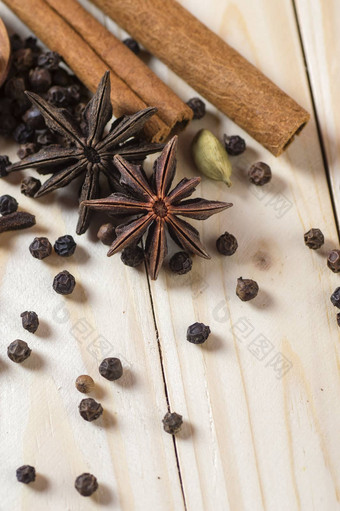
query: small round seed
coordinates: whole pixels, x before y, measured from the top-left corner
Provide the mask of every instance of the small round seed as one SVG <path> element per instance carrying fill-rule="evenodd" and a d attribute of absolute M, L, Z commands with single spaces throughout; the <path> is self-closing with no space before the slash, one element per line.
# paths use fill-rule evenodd
<path fill-rule="evenodd" d="M 98 484 L 97 480 L 95 476 L 89 473 L 83 473 L 76 478 L 75 483 L 75 487 L 78 492 L 83 496 L 91 496 L 98 488 Z"/>
<path fill-rule="evenodd" d="M 36 475 L 35 469 L 33 466 L 27 465 L 23 465 L 16 470 L 16 477 L 19 482 L 26 484 L 28 484 L 34 481 L 35 481 Z"/>
<path fill-rule="evenodd" d="M 118 379 L 122 376 L 123 372 L 123 368 L 120 359 L 113 357 L 108 357 L 110 358 L 105 358 L 101 363 L 99 367 L 99 372 L 102 376 L 110 381 L 113 381 Z"/>
<path fill-rule="evenodd" d="M 170 434 L 175 434 L 179 432 L 182 426 L 183 422 L 182 415 L 178 414 L 175 412 L 171 413 L 169 412 L 167 413 L 166 413 L 163 419 L 162 419 L 164 431 L 165 431 Z"/>
<path fill-rule="evenodd" d="M 258 285 L 254 280 L 250 279 L 243 279 L 241 276 L 237 281 L 236 293 L 239 298 L 243 301 L 247 301 L 251 300 L 256 297 L 259 291 L 259 287 Z"/>
<path fill-rule="evenodd" d="M 94 388 L 95 384 L 93 379 L 88 375 L 80 375 L 76 380 L 75 385 L 78 391 L 86 394 L 91 392 Z"/>

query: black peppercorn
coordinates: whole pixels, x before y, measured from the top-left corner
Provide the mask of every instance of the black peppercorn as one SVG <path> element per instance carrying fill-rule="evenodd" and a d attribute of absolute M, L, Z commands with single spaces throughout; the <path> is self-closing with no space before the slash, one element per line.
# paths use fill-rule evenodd
<path fill-rule="evenodd" d="M 19 49 L 24 47 L 24 43 L 20 36 L 19 35 L 15 33 L 10 36 L 10 43 L 12 52 L 14 52 L 18 50 Z"/>
<path fill-rule="evenodd" d="M 186 104 L 190 107 L 193 112 L 193 119 L 198 119 L 196 120 L 203 118 L 206 112 L 206 110 L 205 103 L 199 98 L 195 97 L 190 99 Z"/>
<path fill-rule="evenodd" d="M 35 237 L 33 241 L 30 245 L 29 248 L 30 252 L 33 257 L 38 259 L 41 260 L 47 257 L 51 254 L 52 248 L 52 247 L 47 237 Z"/>
<path fill-rule="evenodd" d="M 74 84 L 67 86 L 67 88 L 68 100 L 70 104 L 75 104 L 79 102 L 80 98 L 80 89 L 78 85 Z"/>
<path fill-rule="evenodd" d="M 340 309 L 340 287 L 337 287 L 333 293 L 330 298 L 331 301 L 334 306 Z"/>
<path fill-rule="evenodd" d="M 196 344 L 201 344 L 205 342 L 208 338 L 211 332 L 210 327 L 205 325 L 201 323 L 196 322 L 188 327 L 186 337 L 189 342 Z"/>
<path fill-rule="evenodd" d="M 248 177 L 250 182 L 258 186 L 262 186 L 270 181 L 272 176 L 271 169 L 267 164 L 262 162 L 258 162 L 258 163 L 253 164 L 250 168 L 248 172 Z"/>
<path fill-rule="evenodd" d="M 22 324 L 23 328 L 30 332 L 31 333 L 35 333 L 39 325 L 39 321 L 38 316 L 35 311 L 26 311 L 22 313 L 21 312 Z"/>
<path fill-rule="evenodd" d="M 26 88 L 26 85 L 24 77 L 20 76 L 13 76 L 13 77 L 7 80 L 4 85 L 5 91 L 6 96 L 15 100 L 23 99 L 25 96 L 24 97 L 24 92 Z"/>
<path fill-rule="evenodd" d="M 0 135 L 3 136 L 7 136 L 11 135 L 17 124 L 15 117 L 11 114 L 9 113 L 2 116 L 1 115 L 0 131 Z M 7 175 L 6 171 L 0 167 L 0 177 L 3 177 Z"/>
<path fill-rule="evenodd" d="M 55 144 L 57 142 L 57 138 L 55 134 L 50 131 L 51 130 L 45 129 L 47 130 L 44 130 L 40 133 L 39 134 L 37 138 L 37 143 L 44 146 L 45 145 Z"/>
<path fill-rule="evenodd" d="M 96 477 L 89 473 L 83 473 L 76 478 L 75 483 L 75 487 L 78 492 L 83 496 L 91 496 L 98 488 L 98 483 Z"/>
<path fill-rule="evenodd" d="M 340 328 L 340 313 L 337 313 L 337 323 Z"/>
<path fill-rule="evenodd" d="M 22 118 L 22 119 L 26 125 L 34 129 L 35 130 L 41 130 L 45 128 L 45 121 L 43 116 L 38 108 L 34 106 L 31 106 L 25 113 Z"/>
<path fill-rule="evenodd" d="M 171 271 L 179 275 L 182 275 L 188 273 L 192 268 L 192 260 L 189 254 L 183 251 L 182 251 L 175 253 L 171 258 L 169 262 L 169 267 Z"/>
<path fill-rule="evenodd" d="M 304 241 L 306 245 L 307 246 L 311 249 L 315 250 L 320 248 L 324 243 L 324 236 L 320 229 L 317 228 L 313 228 L 304 234 Z"/>
<path fill-rule="evenodd" d="M 133 53 L 137 55 L 140 53 L 140 49 L 139 45 L 137 41 L 130 37 L 128 38 L 127 38 L 122 41 Z"/>
<path fill-rule="evenodd" d="M 105 358 L 101 363 L 99 367 L 99 373 L 105 378 L 111 381 L 117 380 L 118 379 L 122 376 L 123 372 L 123 368 L 120 359 L 113 357 L 108 357 L 110 358 Z"/>
<path fill-rule="evenodd" d="M 67 295 L 72 293 L 76 284 L 74 276 L 71 274 L 66 270 L 64 270 L 56 275 L 54 278 L 53 284 L 53 288 L 58 294 Z"/>
<path fill-rule="evenodd" d="M 244 139 L 238 135 L 228 136 L 224 133 L 223 140 L 227 153 L 232 156 L 236 156 L 241 154 L 245 151 L 246 147 L 246 144 Z"/>
<path fill-rule="evenodd" d="M 329 253 L 327 261 L 327 266 L 335 273 L 336 273 L 340 272 L 340 250 L 334 249 Z"/>
<path fill-rule="evenodd" d="M 55 85 L 59 85 L 64 87 L 70 84 L 71 78 L 69 74 L 66 70 L 62 68 L 57 68 L 59 69 L 54 70 L 52 76 L 52 83 Z"/>
<path fill-rule="evenodd" d="M 25 40 L 24 45 L 25 48 L 29 48 L 35 52 L 36 53 L 40 51 L 39 45 L 37 44 L 37 40 L 36 38 L 32 36 L 28 36 Z"/>
<path fill-rule="evenodd" d="M 169 413 L 166 413 L 163 419 L 162 419 L 164 431 L 165 431 L 170 434 L 175 434 L 179 432 L 182 426 L 183 422 L 182 415 L 178 414 L 174 412 L 173 413 L 167 412 Z"/>
<path fill-rule="evenodd" d="M 34 56 L 33 51 L 29 48 L 22 48 L 13 53 L 12 60 L 13 58 L 13 64 L 17 71 L 22 72 L 26 71 L 31 68 L 34 63 Z"/>
<path fill-rule="evenodd" d="M 51 51 L 47 51 L 45 52 L 40 54 L 38 58 L 38 63 L 37 61 L 38 66 L 51 70 L 55 70 L 58 69 L 59 64 L 61 60 L 61 59 L 60 55 L 56 52 Z"/>
<path fill-rule="evenodd" d="M 89 422 L 93 421 L 97 419 L 102 415 L 103 411 L 103 409 L 100 403 L 96 402 L 93 398 L 85 398 L 80 402 L 79 407 L 79 412 L 83 419 Z"/>
<path fill-rule="evenodd" d="M 38 68 L 31 69 L 29 73 L 29 82 L 32 89 L 37 92 L 46 92 L 50 87 L 52 82 L 51 73 L 47 69 L 36 67 Z"/>
<path fill-rule="evenodd" d="M 254 280 L 250 279 L 243 279 L 241 276 L 237 281 L 236 292 L 237 296 L 243 301 L 247 301 L 251 300 L 256 297 L 259 291 L 259 287 L 258 285 Z"/>
<path fill-rule="evenodd" d="M 64 257 L 68 257 L 74 254 L 77 245 L 72 236 L 70 235 L 65 235 L 60 237 L 55 241 L 54 248 L 55 252 L 60 256 Z"/>
<path fill-rule="evenodd" d="M 218 238 L 216 242 L 216 246 L 219 253 L 226 256 L 230 256 L 234 254 L 238 248 L 238 244 L 237 240 L 234 235 L 231 234 L 227 232 L 226 232 Z"/>
<path fill-rule="evenodd" d="M 53 86 L 48 90 L 47 95 L 47 99 L 49 103 L 58 107 L 64 107 L 69 105 L 69 95 L 67 89 L 63 87 L 56 85 L 57 86 Z"/>
<path fill-rule="evenodd" d="M 35 481 L 36 475 L 35 469 L 33 466 L 27 465 L 23 465 L 16 470 L 16 476 L 18 481 L 25 484 L 28 484 L 34 481 Z"/>
<path fill-rule="evenodd" d="M 24 178 L 21 182 L 20 190 L 22 194 L 29 197 L 33 197 L 41 187 L 41 183 L 40 180 L 33 177 L 31 176 L 27 176 L 29 177 Z"/>
<path fill-rule="evenodd" d="M 144 252 L 142 248 L 137 246 L 129 246 L 131 247 L 127 247 L 122 251 L 121 255 L 121 259 L 124 264 L 131 267 L 135 267 L 140 265 L 144 260 Z"/>
<path fill-rule="evenodd" d="M 103 244 L 107 245 L 111 245 L 114 240 L 116 237 L 115 231 L 115 227 L 111 223 L 102 224 L 97 233 L 97 237 Z"/>
<path fill-rule="evenodd" d="M 20 123 L 16 128 L 13 133 L 13 137 L 16 142 L 20 144 L 25 144 L 25 143 L 33 141 L 34 134 L 34 130 L 30 127 L 24 124 L 25 123 Z"/>
<path fill-rule="evenodd" d="M 7 349 L 7 354 L 10 359 L 11 360 L 16 363 L 21 363 L 29 357 L 31 353 L 31 349 L 29 348 L 27 343 L 24 341 L 17 339 L 10 344 Z"/>
<path fill-rule="evenodd" d="M 39 147 L 36 143 L 32 142 L 28 142 L 30 143 L 23 144 L 20 146 L 18 151 L 17 152 L 18 157 L 22 160 L 22 159 L 26 158 L 31 155 L 35 153 L 39 150 Z"/>
<path fill-rule="evenodd" d="M 6 169 L 11 163 L 7 155 L 0 155 L 0 177 L 4 177 L 8 174 L 6 170 Z"/>
<path fill-rule="evenodd" d="M 4 195 L 0 197 L 0 214 L 3 215 L 7 215 L 16 211 L 18 207 L 18 203 L 15 198 L 9 195 Z"/>
<path fill-rule="evenodd" d="M 76 380 L 75 385 L 78 391 L 82 393 L 89 393 L 93 390 L 95 385 L 94 381 L 90 376 L 86 375 L 80 375 Z"/>

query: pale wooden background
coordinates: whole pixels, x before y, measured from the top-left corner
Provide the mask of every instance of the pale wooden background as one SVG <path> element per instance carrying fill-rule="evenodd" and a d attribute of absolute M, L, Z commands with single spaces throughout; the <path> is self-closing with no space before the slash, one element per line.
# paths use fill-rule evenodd
<path fill-rule="evenodd" d="M 334 511 L 340 508 L 340 433 L 339 330 L 329 297 L 340 279 L 326 268 L 326 253 L 340 244 L 333 211 L 340 212 L 340 141 L 340 75 L 338 34 L 340 29 L 340 4 L 334 0 L 209 0 L 182 0 L 182 4 L 242 53 L 313 114 L 311 122 L 283 157 L 276 159 L 209 105 L 206 118 L 195 123 L 181 136 L 178 177 L 196 175 L 187 150 L 193 134 L 201 127 L 208 127 L 217 135 L 239 133 L 247 139 L 248 151 L 234 161 L 234 183 L 231 189 L 203 179 L 198 195 L 234 202 L 234 208 L 199 225 L 203 240 L 214 257 L 209 261 L 195 259 L 192 273 L 176 277 L 163 270 L 157 282 L 149 284 L 144 272 L 123 267 L 118 254 L 108 260 L 105 247 L 95 242 L 95 229 L 76 239 L 79 245 L 75 256 L 67 261 L 53 256 L 43 262 L 32 259 L 27 248 L 34 235 L 47 235 L 52 241 L 64 233 L 74 234 L 76 219 L 74 190 L 66 189 L 38 202 L 23 196 L 18 191 L 19 175 L 0 181 L 1 192 L 16 196 L 21 207 L 37 215 L 37 227 L 19 234 L 2 234 L 0 249 L 0 322 L 1 342 L 0 365 L 0 511 L 114 510 L 193 511 Z M 79 417 L 77 406 L 82 397 L 74 388 L 74 379 L 83 372 L 93 375 L 98 387 L 93 396 L 101 402 L 106 412 L 101 420 L 88 424 Z M 273 181 L 262 190 L 251 186 L 244 175 L 250 164 L 261 159 L 273 167 Z M 107 382 L 97 374 L 98 361 L 107 356 L 121 356 L 126 375 L 116 383 Z M 74 273 L 78 283 L 75 293 L 67 298 L 55 294 L 51 287 L 53 276 L 64 267 Z M 74 477 L 85 470 L 96 474 L 101 488 L 92 498 L 81 498 L 73 488 Z M 23 367 L 9 362 L 5 347 L 17 337 L 27 341 L 34 353 Z M 257 279 L 261 292 L 253 303 L 242 303 L 235 295 L 236 278 L 240 276 Z M 196 320 L 210 324 L 212 334 L 205 346 L 194 346 L 185 341 L 186 327 Z M 224 258 L 216 253 L 215 240 L 225 229 L 237 235 L 240 248 L 232 258 Z M 185 426 L 175 441 L 162 430 L 161 420 L 168 407 L 184 416 Z M 151 61 L 152 67 L 185 101 L 195 93 L 160 63 Z M 303 233 L 312 227 L 321 227 L 327 240 L 323 249 L 315 253 L 304 246 Z M 39 475 L 35 484 L 27 487 L 16 482 L 15 469 L 23 463 L 34 464 Z M 20 314 L 25 309 L 38 311 L 42 325 L 34 336 L 22 330 Z M 12 29 L 27 31 L 0 2 L 0 13 Z M 83 4 L 119 36 L 125 34 L 85 0 Z M 1 141 L 1 153 L 9 153 L 14 161 L 16 148 Z M 286 363 L 284 374 L 278 370 L 280 360 Z"/>

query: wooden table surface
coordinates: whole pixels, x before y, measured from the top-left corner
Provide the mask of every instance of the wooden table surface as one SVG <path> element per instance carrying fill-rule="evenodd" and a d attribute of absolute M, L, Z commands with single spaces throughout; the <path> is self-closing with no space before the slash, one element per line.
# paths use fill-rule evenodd
<path fill-rule="evenodd" d="M 203 179 L 197 195 L 233 202 L 235 207 L 196 226 L 212 256 L 211 262 L 195 257 L 193 271 L 184 276 L 171 275 L 165 268 L 156 282 L 149 282 L 144 269 L 136 270 L 123 266 L 118 255 L 107 259 L 106 247 L 96 241 L 96 225 L 85 235 L 75 238 L 79 246 L 73 258 L 63 259 L 53 256 L 42 262 L 31 257 L 27 248 L 34 236 L 45 235 L 52 241 L 66 233 L 74 235 L 77 214 L 75 189 L 67 188 L 37 201 L 22 196 L 18 186 L 23 174 L 0 181 L 1 193 L 16 196 L 21 208 L 37 215 L 37 227 L 22 232 L 1 234 L 0 251 L 0 322 L 1 342 L 0 365 L 0 511 L 56 511 L 119 510 L 130 511 L 334 511 L 340 509 L 340 425 L 339 328 L 329 298 L 340 279 L 325 266 L 328 251 L 339 246 L 338 230 L 340 207 L 340 70 L 339 59 L 340 3 L 334 0 L 181 0 L 183 5 L 244 55 L 312 114 L 310 123 L 283 156 L 276 159 L 209 104 L 206 118 L 195 122 L 181 135 L 177 178 L 196 175 L 189 153 L 190 140 L 199 128 L 209 128 L 220 138 L 225 133 L 244 135 L 249 149 L 233 161 L 233 188 Z M 93 396 L 105 407 L 103 418 L 91 424 L 81 420 L 77 408 L 82 397 L 73 386 L 76 376 L 88 373 L 97 381 Z M 247 181 L 246 171 L 254 161 L 266 161 L 274 170 L 270 185 L 255 188 Z M 106 356 L 119 356 L 126 372 L 121 380 L 111 383 L 98 375 L 98 363 Z M 150 65 L 186 102 L 195 92 L 160 63 L 151 59 Z M 77 277 L 76 291 L 69 297 L 58 296 L 52 289 L 53 275 L 66 268 Z M 34 352 L 24 365 L 13 364 L 6 356 L 6 346 L 17 337 L 26 340 Z M 243 303 L 234 295 L 237 277 L 254 278 L 260 285 L 260 294 L 252 303 Z M 84 471 L 96 474 L 101 489 L 90 498 L 82 498 L 73 487 L 75 477 Z M 213 333 L 205 345 L 199 346 L 186 342 L 186 327 L 197 320 L 209 325 Z M 237 237 L 240 247 L 233 257 L 218 255 L 214 240 L 227 229 Z M 169 408 L 183 415 L 184 427 L 175 439 L 163 431 L 161 419 Z M 327 241 L 320 251 L 311 251 L 304 245 L 303 234 L 312 227 L 320 227 Z M 27 486 L 16 483 L 15 469 L 22 464 L 35 465 L 38 476 L 35 484 Z M 20 313 L 26 309 L 38 312 L 42 324 L 34 335 L 22 330 Z M 0 1 L 0 13 L 12 31 L 28 32 Z M 81 2 L 119 37 L 126 35 L 87 1 Z M 0 152 L 15 161 L 17 147 L 1 139 Z"/>

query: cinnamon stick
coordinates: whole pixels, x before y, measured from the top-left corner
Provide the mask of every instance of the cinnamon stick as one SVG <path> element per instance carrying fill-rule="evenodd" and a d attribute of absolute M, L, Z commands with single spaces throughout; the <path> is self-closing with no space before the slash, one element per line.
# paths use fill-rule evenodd
<path fill-rule="evenodd" d="M 95 91 L 102 76 L 107 69 L 107 65 L 63 18 L 42 0 L 4 0 L 4 2 L 50 49 L 61 54 L 65 61 L 78 77 L 91 91 Z M 114 114 L 118 117 L 124 114 L 130 114 L 147 107 L 144 101 L 135 94 L 125 82 L 111 70 L 110 74 L 111 84 L 111 98 Z M 145 126 L 146 136 L 156 142 L 162 141 L 169 135 L 169 127 L 155 114 Z"/>
<path fill-rule="evenodd" d="M 169 131 L 173 131 L 179 125 L 183 128 L 192 117 L 193 111 L 166 85 L 149 69 L 147 65 L 99 22 L 75 0 L 45 0 L 91 47 L 95 52 L 106 64 L 108 68 L 112 70 L 149 106 L 155 106 L 158 110 L 157 114 L 169 127 Z"/>
<path fill-rule="evenodd" d="M 293 100 L 237 52 L 193 16 L 175 0 L 91 0 L 101 9 L 195 89 L 219 109 L 228 116 L 276 156 L 280 155 L 308 121 L 310 115 Z"/>

